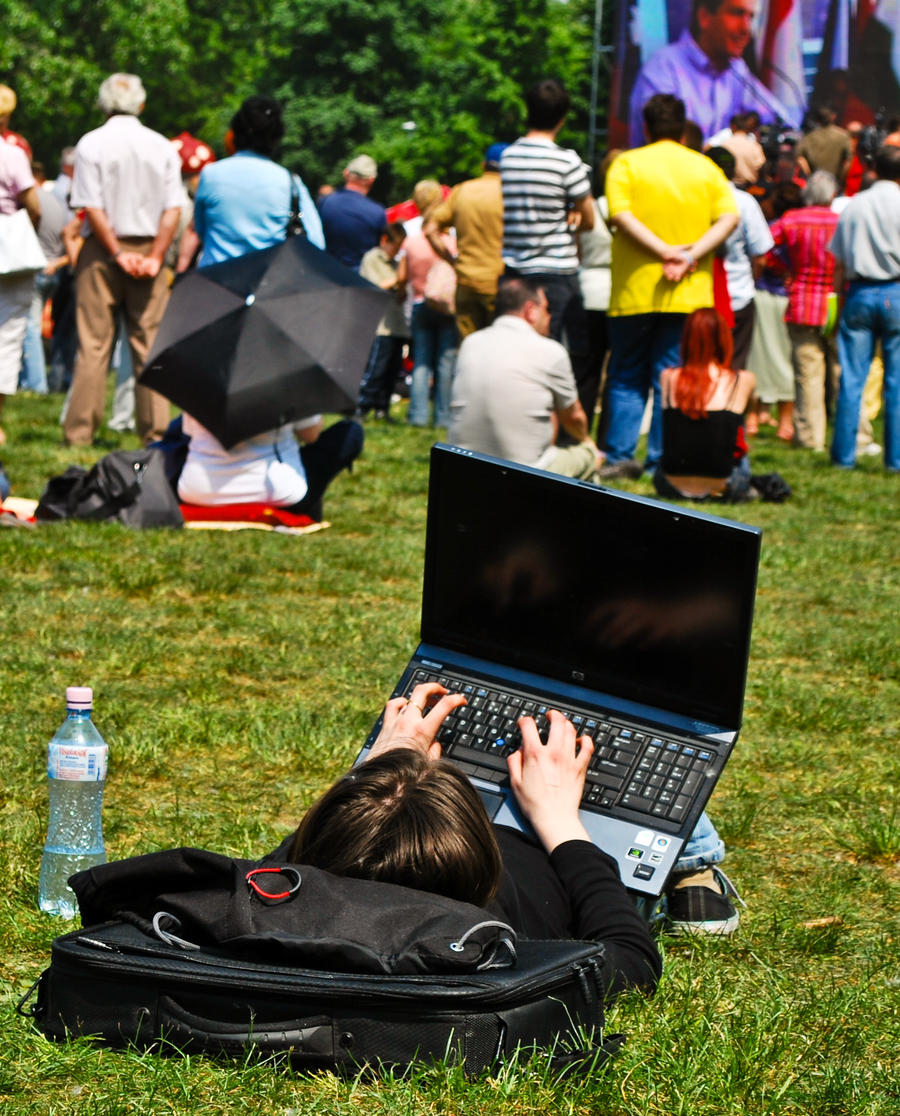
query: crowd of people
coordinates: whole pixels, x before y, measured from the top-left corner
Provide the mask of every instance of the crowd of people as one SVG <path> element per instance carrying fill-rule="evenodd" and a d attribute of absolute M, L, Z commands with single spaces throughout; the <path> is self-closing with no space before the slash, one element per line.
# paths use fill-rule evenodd
<path fill-rule="evenodd" d="M 644 144 L 607 154 L 592 175 L 577 153 L 555 142 L 570 109 L 566 89 L 550 78 L 526 92 L 527 129 L 519 139 L 487 149 L 481 175 L 447 190 L 437 176 L 417 182 L 411 201 L 387 210 L 371 197 L 379 169 L 367 153 L 349 159 L 338 190 L 322 184 L 315 201 L 303 181 L 276 161 L 284 127 L 279 105 L 263 96 L 246 100 L 225 139 L 227 157 L 216 161 L 211 147 L 184 133 L 171 141 L 139 123 L 146 96 L 138 78 L 118 73 L 103 83 L 97 103 L 107 120 L 63 152 L 58 180 L 49 184 L 24 139 L 9 129 L 16 94 L 0 86 L 0 210 L 8 216 L 24 208 L 38 232 L 46 263 L 41 270 L 2 276 L 0 399 L 20 390 L 67 390 L 61 421 L 65 444 L 90 445 L 104 420 L 107 372 L 116 364 L 120 383 L 110 426 L 133 429 L 148 445 L 164 436 L 169 420 L 168 402 L 136 381 L 165 310 L 173 273 L 216 263 L 281 241 L 293 206 L 311 242 L 393 295 L 364 370 L 355 418 L 390 421 L 396 393 L 409 396 L 408 423 L 449 428 L 451 441 L 553 470 L 602 480 L 650 473 L 670 498 L 754 498 L 754 485 L 728 485 L 721 452 L 709 452 L 717 475 L 672 482 L 664 429 L 673 427 L 663 373 L 686 368 L 681 344 L 690 314 L 713 306 L 732 335 L 725 371 L 756 377 L 737 429 L 733 464 L 749 475 L 746 440 L 771 423 L 782 441 L 813 451 L 825 451 L 827 417 L 834 418 L 833 463 L 852 468 L 857 454 L 880 455 L 870 424 L 883 400 L 885 466 L 898 470 L 898 233 L 898 134 L 895 126 L 880 150 L 863 154 L 860 124 L 841 125 L 827 105 L 815 112 L 811 129 L 760 142 L 760 113 L 743 108 L 722 130 L 688 118 L 691 96 L 652 91 L 639 110 Z M 189 418 L 190 437 L 207 448 L 191 460 L 183 497 L 204 501 L 239 498 L 302 506 L 306 491 L 302 455 L 290 429 L 275 431 L 241 458 L 210 462 L 207 440 Z M 695 440 L 715 396 L 709 376 L 687 430 Z M 296 425 L 306 446 L 319 434 L 319 416 Z M 251 457 L 260 483 L 234 483 Z M 286 486 L 269 478 L 270 466 L 295 478 Z M 646 460 L 635 460 L 640 432 L 647 432 Z M 696 41 L 711 49 L 706 19 Z"/>
<path fill-rule="evenodd" d="M 526 302 L 501 301 L 502 316 L 517 315 L 564 346 L 540 350 L 531 333 L 518 331 L 534 360 L 515 354 L 490 330 L 462 341 L 451 403 L 450 441 L 583 477 L 590 463 L 556 451 L 572 437 L 596 456 L 596 478 L 653 476 L 658 492 L 672 498 L 744 500 L 786 495 L 785 484 L 755 483 L 749 468 L 748 441 L 770 422 L 783 442 L 814 451 L 826 450 L 826 413 L 835 417 L 834 465 L 852 468 L 857 454 L 881 455 L 871 429 L 884 384 L 884 463 L 890 472 L 900 468 L 897 404 L 900 253 L 897 218 L 900 148 L 888 141 L 864 161 L 857 127 L 845 131 L 824 108 L 806 136 L 784 134 L 766 153 L 758 137 L 759 115 L 745 110 L 704 144 L 703 129 L 687 119 L 684 102 L 672 93 L 654 93 L 643 106 L 645 145 L 606 155 L 595 178 L 596 201 L 578 157 L 554 144 L 569 104 L 557 82 L 543 82 L 528 92 L 529 132 L 501 158 L 503 288 L 513 278 L 531 285 Z M 711 340 L 729 332 L 728 347 L 703 345 L 704 390 L 684 425 L 670 413 L 680 393 L 666 389 L 697 357 L 689 351 L 700 337 L 694 312 L 711 307 L 721 321 L 705 316 L 702 335 Z M 706 411 L 737 409 L 729 458 L 704 432 L 723 429 L 724 418 L 711 423 Z M 572 434 L 567 423 L 575 399 L 587 418 L 596 440 Z M 718 372 L 739 375 L 728 401 L 718 401 Z M 839 312 L 846 299 L 847 308 L 880 305 L 877 320 Z M 491 392 L 472 372 L 490 354 Z M 640 434 L 648 433 L 645 461 L 634 460 Z M 539 320 L 544 297 L 552 310 L 546 329 Z M 536 384 L 544 391 L 539 409 L 533 395 Z M 874 218 L 875 198 L 886 220 Z M 515 447 L 522 432 L 535 437 Z"/>

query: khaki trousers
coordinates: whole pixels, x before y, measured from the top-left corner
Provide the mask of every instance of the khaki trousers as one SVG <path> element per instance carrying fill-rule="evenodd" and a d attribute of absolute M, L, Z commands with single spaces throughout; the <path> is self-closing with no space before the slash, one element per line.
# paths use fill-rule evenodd
<path fill-rule="evenodd" d="M 480 329 L 485 328 L 493 321 L 496 294 L 481 292 L 458 282 L 456 290 L 455 303 L 456 322 L 460 340 Z"/>
<path fill-rule="evenodd" d="M 835 398 L 840 377 L 835 334 L 826 337 L 819 326 L 787 323 L 791 342 L 795 384 L 795 408 L 794 415 L 795 437 L 797 444 L 805 448 L 820 450 L 825 449 L 826 423 L 826 374 L 830 385 L 829 394 Z"/>
<path fill-rule="evenodd" d="M 75 278 L 78 351 L 69 403 L 63 426 L 64 441 L 72 445 L 86 445 L 91 443 L 104 418 L 107 375 L 118 326 L 117 314 L 123 307 L 136 377 L 141 373 L 169 298 L 169 272 L 164 267 L 155 278 L 132 278 L 110 259 L 93 235 L 85 241 L 78 260 Z M 163 397 L 138 383 L 135 393 L 135 410 L 138 435 L 147 444 L 161 437 L 169 422 L 169 402 Z M 152 238 L 119 238 L 125 250 L 147 255 L 152 247 Z"/>
<path fill-rule="evenodd" d="M 823 333 L 821 327 L 787 323 L 792 347 L 792 358 L 795 380 L 795 401 L 794 422 L 796 443 L 802 447 L 820 450 L 825 449 L 826 419 L 826 399 L 836 401 L 839 389 L 841 372 L 837 352 L 837 330 L 827 337 Z M 861 409 L 857 440 L 859 447 L 865 446 L 872 441 L 872 426 L 866 410 Z"/>
<path fill-rule="evenodd" d="M 596 454 L 593 447 L 580 444 L 566 447 L 552 447 L 552 457 L 549 449 L 542 457 L 539 467 L 543 468 L 550 472 L 583 480 L 595 480 L 597 467 Z"/>

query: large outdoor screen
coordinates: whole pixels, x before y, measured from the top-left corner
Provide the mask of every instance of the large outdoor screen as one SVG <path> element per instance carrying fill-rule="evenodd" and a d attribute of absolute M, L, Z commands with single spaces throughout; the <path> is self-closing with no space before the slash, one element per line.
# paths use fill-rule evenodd
<path fill-rule="evenodd" d="M 675 92 L 689 102 L 692 93 L 698 100 L 694 108 L 705 139 L 726 126 L 732 114 L 766 101 L 757 84 L 770 93 L 775 112 L 762 112 L 764 122 L 789 128 L 799 126 L 808 107 L 828 103 L 838 111 L 838 124 L 885 122 L 900 111 L 900 0 L 725 0 L 716 13 L 719 22 L 705 32 L 737 61 L 735 87 L 726 95 L 721 89 L 714 97 L 696 72 L 704 57 L 690 54 L 702 35 L 694 0 L 615 0 L 614 63 L 611 96 L 609 147 L 621 148 L 641 143 L 638 102 L 646 92 Z M 753 12 L 749 41 L 743 44 L 735 32 L 743 11 Z"/>

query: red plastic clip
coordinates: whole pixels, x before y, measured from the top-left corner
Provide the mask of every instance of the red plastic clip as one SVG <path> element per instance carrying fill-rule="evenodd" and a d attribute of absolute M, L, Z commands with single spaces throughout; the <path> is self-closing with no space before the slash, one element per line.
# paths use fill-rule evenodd
<path fill-rule="evenodd" d="M 248 885 L 259 897 L 265 900 L 283 900 L 288 898 L 299 890 L 302 880 L 300 872 L 292 866 L 280 866 L 278 867 L 263 867 L 250 870 L 245 877 Z M 292 875 L 295 881 L 291 887 L 286 891 L 275 893 L 265 890 L 252 878 L 260 874 L 267 874 Z"/>

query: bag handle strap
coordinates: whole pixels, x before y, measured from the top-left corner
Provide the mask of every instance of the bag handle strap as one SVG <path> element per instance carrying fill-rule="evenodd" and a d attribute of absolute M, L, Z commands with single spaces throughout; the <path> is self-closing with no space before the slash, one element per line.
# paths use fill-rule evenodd
<path fill-rule="evenodd" d="M 297 235 L 305 235 L 305 230 L 300 211 L 300 201 L 299 192 L 294 174 L 288 169 L 290 188 L 290 208 L 285 233 L 286 238 Z"/>

